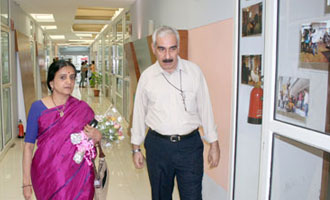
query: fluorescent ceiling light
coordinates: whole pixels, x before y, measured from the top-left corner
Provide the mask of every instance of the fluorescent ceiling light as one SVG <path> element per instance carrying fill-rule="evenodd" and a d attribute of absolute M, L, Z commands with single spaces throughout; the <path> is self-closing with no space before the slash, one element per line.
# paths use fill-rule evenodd
<path fill-rule="evenodd" d="M 88 47 L 90 45 L 88 44 L 82 44 L 78 43 L 80 44 L 65 43 L 57 43 L 58 46 L 84 46 Z"/>
<path fill-rule="evenodd" d="M 65 36 L 63 35 L 50 35 L 51 40 L 52 39 L 56 39 L 54 40 L 59 39 L 65 39 Z"/>
<path fill-rule="evenodd" d="M 42 29 L 47 30 L 53 30 L 57 29 L 57 26 L 55 25 L 48 25 L 44 26 L 41 26 Z"/>
<path fill-rule="evenodd" d="M 94 40 L 68 40 L 71 42 L 92 42 Z"/>
<path fill-rule="evenodd" d="M 75 34 L 79 37 L 92 37 L 92 34 Z"/>
<path fill-rule="evenodd" d="M 54 14 L 31 14 L 31 15 L 36 21 L 41 22 L 55 22 L 53 15 Z"/>

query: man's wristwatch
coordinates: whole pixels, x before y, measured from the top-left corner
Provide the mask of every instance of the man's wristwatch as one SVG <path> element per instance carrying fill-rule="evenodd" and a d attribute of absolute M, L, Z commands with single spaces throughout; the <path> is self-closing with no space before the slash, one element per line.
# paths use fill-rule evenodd
<path fill-rule="evenodd" d="M 132 152 L 132 154 L 139 152 L 141 152 L 141 149 L 139 148 L 135 149 L 133 149 Z"/>

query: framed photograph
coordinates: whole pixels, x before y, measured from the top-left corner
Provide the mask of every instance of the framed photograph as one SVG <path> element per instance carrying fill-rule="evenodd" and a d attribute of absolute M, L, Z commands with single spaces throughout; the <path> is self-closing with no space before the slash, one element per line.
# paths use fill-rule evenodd
<path fill-rule="evenodd" d="M 253 86 L 260 82 L 261 82 L 262 74 L 263 74 L 261 64 L 261 55 L 242 55 L 241 64 L 241 83 Z"/>
<path fill-rule="evenodd" d="M 325 21 L 313 22 L 301 25 L 300 34 L 300 53 L 299 57 L 300 63 L 299 67 L 304 68 L 322 70 L 328 71 L 328 64 L 330 60 L 330 35 L 329 31 L 330 25 L 330 19 L 329 21 Z"/>
<path fill-rule="evenodd" d="M 277 83 L 278 85 L 276 109 L 277 118 L 289 122 L 296 124 L 305 124 L 308 117 L 309 107 L 310 95 L 310 83 L 309 79 L 289 77 L 280 76 Z"/>
<path fill-rule="evenodd" d="M 260 35 L 262 32 L 262 2 L 257 4 L 256 4 L 242 9 L 242 37 L 249 36 Z"/>

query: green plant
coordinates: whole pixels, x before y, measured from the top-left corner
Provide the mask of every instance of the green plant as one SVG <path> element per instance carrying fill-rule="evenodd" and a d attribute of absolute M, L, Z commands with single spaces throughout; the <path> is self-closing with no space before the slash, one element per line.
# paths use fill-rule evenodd
<path fill-rule="evenodd" d="M 89 82 L 90 80 L 90 86 L 92 87 L 96 87 L 97 89 L 99 85 L 100 86 L 102 83 L 102 74 L 97 72 L 93 72 L 91 76 Z"/>

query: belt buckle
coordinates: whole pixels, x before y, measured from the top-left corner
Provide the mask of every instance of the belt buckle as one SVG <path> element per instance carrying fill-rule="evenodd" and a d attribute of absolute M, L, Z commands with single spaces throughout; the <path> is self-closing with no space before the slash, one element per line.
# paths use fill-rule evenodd
<path fill-rule="evenodd" d="M 171 135 L 170 137 L 170 141 L 174 143 L 179 142 L 181 139 L 182 138 L 178 135 Z"/>

